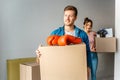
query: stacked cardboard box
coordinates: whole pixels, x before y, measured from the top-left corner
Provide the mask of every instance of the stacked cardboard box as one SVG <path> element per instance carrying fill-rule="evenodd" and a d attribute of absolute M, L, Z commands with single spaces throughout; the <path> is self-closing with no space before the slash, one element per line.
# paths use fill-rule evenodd
<path fill-rule="evenodd" d="M 21 63 L 30 62 L 35 62 L 36 60 L 36 58 L 34 57 L 25 57 L 27 58 L 22 58 L 8 59 L 7 62 L 7 80 L 20 80 L 20 65 Z"/>
<path fill-rule="evenodd" d="M 39 64 L 38 64 L 34 62 L 26 62 L 28 63 L 24 63 L 20 64 L 20 80 L 41 80 L 40 77 L 40 71 Z"/>

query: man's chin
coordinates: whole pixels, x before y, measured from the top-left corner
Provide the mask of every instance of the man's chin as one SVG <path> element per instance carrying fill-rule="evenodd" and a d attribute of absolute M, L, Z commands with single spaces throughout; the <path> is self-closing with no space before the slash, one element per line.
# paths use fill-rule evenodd
<path fill-rule="evenodd" d="M 65 24 L 65 26 L 72 26 L 72 24 Z"/>

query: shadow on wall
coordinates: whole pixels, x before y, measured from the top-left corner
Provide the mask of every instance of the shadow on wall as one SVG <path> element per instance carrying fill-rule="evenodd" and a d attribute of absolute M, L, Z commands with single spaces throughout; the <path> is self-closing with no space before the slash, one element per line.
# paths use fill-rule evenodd
<path fill-rule="evenodd" d="M 98 80 L 113 80 L 114 76 L 114 53 L 98 53 L 99 62 L 98 63 L 97 77 Z M 106 66 L 105 67 L 105 65 L 106 65 Z"/>

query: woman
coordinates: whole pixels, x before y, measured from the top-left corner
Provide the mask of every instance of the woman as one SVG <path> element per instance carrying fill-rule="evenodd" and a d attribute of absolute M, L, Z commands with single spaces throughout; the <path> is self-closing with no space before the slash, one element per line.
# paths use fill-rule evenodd
<path fill-rule="evenodd" d="M 91 53 L 91 60 L 92 64 L 91 69 L 91 80 L 96 80 L 96 75 L 98 63 L 98 56 L 96 52 L 95 43 L 96 32 L 92 31 L 92 29 L 93 23 L 91 19 L 87 18 L 85 18 L 84 21 L 83 25 L 85 26 L 83 27 L 85 32 L 87 33 L 89 40 L 90 49 Z M 90 70 L 89 69 L 89 71 L 90 71 Z"/>

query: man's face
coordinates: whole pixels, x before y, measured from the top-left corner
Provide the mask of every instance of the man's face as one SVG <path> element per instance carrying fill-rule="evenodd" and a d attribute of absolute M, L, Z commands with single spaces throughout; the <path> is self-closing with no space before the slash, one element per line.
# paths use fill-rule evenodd
<path fill-rule="evenodd" d="M 64 22 L 65 26 L 70 26 L 74 25 L 74 23 L 77 17 L 75 16 L 75 12 L 71 10 L 67 10 L 65 11 L 64 12 Z"/>

